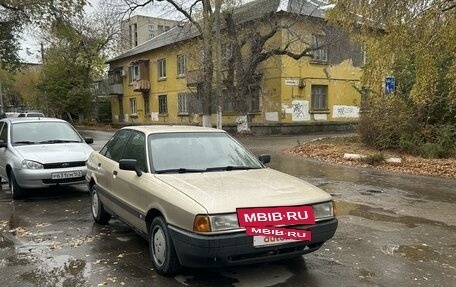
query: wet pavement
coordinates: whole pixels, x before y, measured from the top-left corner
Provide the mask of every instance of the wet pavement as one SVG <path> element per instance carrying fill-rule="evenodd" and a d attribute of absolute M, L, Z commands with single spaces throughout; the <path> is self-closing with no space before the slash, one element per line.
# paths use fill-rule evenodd
<path fill-rule="evenodd" d="M 107 227 L 93 223 L 90 213 L 90 199 L 85 186 L 58 188 L 38 191 L 28 200 L 12 201 L 8 184 L 3 183 L 0 195 L 0 286 L 236 286 L 240 287 L 263 286 L 456 286 L 456 180 L 443 179 L 434 177 L 402 175 L 369 169 L 338 166 L 282 154 L 281 150 L 323 135 L 310 136 L 266 137 L 245 137 L 239 138 L 257 154 L 268 153 L 272 155 L 271 167 L 299 177 L 312 183 L 332 194 L 337 203 L 339 227 L 334 238 L 328 242 L 318 251 L 297 259 L 272 263 L 230 268 L 196 270 L 184 269 L 182 273 L 173 278 L 162 277 L 153 270 L 149 257 L 147 242 L 118 220 L 113 219 Z M 84 131 L 85 135 L 95 137 L 94 149 L 99 149 L 113 133 Z"/>

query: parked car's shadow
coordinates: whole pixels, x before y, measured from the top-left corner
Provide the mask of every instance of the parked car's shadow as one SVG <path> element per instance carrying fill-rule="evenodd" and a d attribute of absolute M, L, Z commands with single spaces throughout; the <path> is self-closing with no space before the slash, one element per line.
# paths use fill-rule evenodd
<path fill-rule="evenodd" d="M 89 195 L 87 186 L 84 184 L 79 185 L 57 186 L 52 186 L 47 188 L 33 189 L 26 189 L 25 191 L 28 196 L 22 200 L 42 200 L 60 198 L 69 198 Z M 11 190 L 7 182 L 1 182 L 1 188 L 2 194 L 0 197 L 0 201 L 12 200 Z"/>

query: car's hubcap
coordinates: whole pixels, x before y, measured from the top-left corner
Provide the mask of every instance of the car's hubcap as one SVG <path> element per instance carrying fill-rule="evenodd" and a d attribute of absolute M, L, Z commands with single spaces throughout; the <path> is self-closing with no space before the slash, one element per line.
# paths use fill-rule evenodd
<path fill-rule="evenodd" d="M 99 209 L 98 202 L 98 196 L 95 190 L 92 193 L 92 212 L 95 217 L 97 216 L 98 212 L 98 207 Z"/>
<path fill-rule="evenodd" d="M 166 241 L 164 233 L 162 229 L 158 227 L 155 231 L 153 238 L 153 244 L 154 256 L 155 260 L 158 265 L 163 265 L 166 255 Z"/>

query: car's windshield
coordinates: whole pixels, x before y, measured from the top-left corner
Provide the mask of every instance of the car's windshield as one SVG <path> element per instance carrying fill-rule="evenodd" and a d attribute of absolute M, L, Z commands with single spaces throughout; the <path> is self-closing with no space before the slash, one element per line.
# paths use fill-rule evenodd
<path fill-rule="evenodd" d="M 11 136 L 11 142 L 13 145 L 28 144 L 59 143 L 78 142 L 82 142 L 80 137 L 70 125 L 64 122 L 53 122 L 38 121 L 32 122 L 16 123 L 12 125 Z"/>
<path fill-rule="evenodd" d="M 228 135 L 224 133 L 204 133 L 200 132 L 194 133 L 190 132 L 188 133 L 153 134 L 148 137 L 149 146 L 149 156 L 152 167 L 157 173 L 174 172 L 192 172 L 226 170 L 262 168 L 262 165 L 255 156 L 240 144 Z"/>

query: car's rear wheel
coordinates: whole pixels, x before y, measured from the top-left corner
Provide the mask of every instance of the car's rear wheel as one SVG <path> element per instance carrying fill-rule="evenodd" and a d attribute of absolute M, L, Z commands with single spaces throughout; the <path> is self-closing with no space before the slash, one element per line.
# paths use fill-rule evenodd
<path fill-rule="evenodd" d="M 26 197 L 26 193 L 24 189 L 19 186 L 16 180 L 15 176 L 13 172 L 11 172 L 10 177 L 10 181 L 9 179 L 11 191 L 13 199 L 21 199 Z"/>
<path fill-rule="evenodd" d="M 111 218 L 111 214 L 105 211 L 104 207 L 100 199 L 99 198 L 97 190 L 97 185 L 93 185 L 90 190 L 91 196 L 91 206 L 92 214 L 94 221 L 98 223 L 103 225 L 108 224 L 108 223 Z"/>
<path fill-rule="evenodd" d="M 153 265 L 156 271 L 160 274 L 166 276 L 172 276 L 177 274 L 180 270 L 181 266 L 177 257 L 176 252 L 165 221 L 161 216 L 154 218 L 152 222 L 150 227 L 149 238 L 149 247 Z"/>

